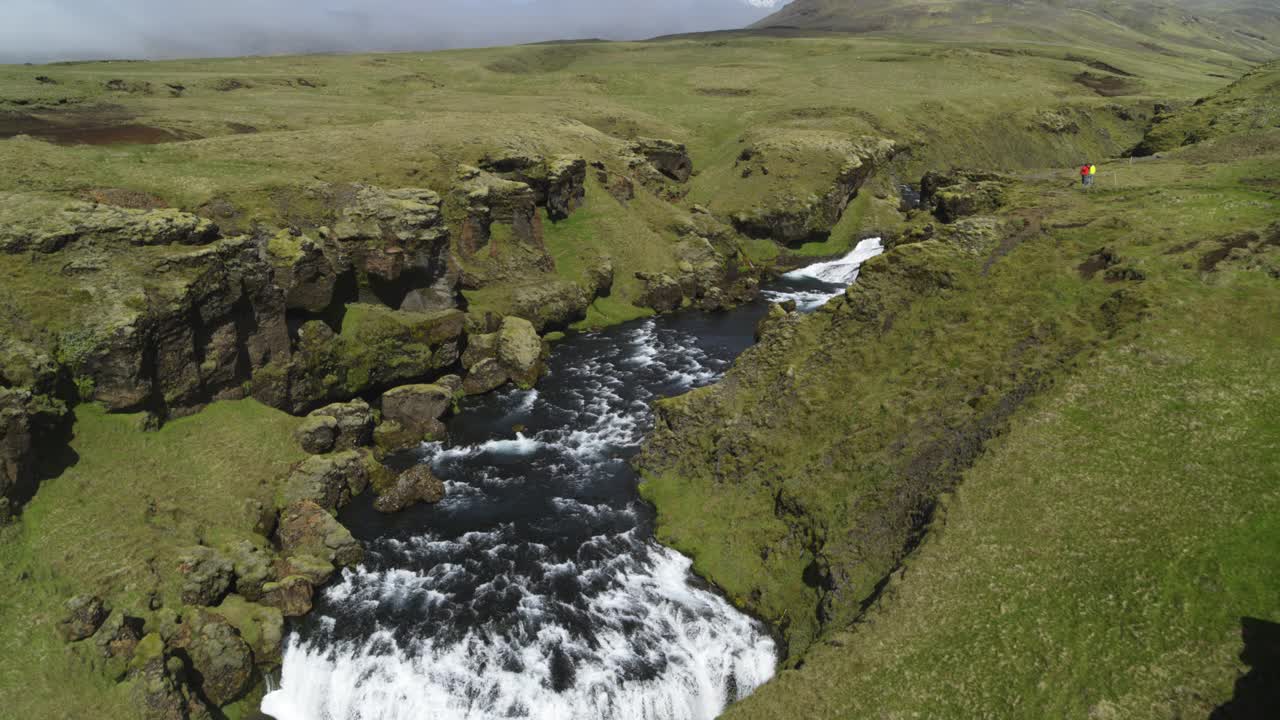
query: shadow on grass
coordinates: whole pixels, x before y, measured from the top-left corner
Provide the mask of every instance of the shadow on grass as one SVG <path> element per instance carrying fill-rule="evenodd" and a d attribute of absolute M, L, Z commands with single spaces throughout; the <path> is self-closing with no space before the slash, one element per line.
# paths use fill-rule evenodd
<path fill-rule="evenodd" d="M 1209 720 L 1267 720 L 1280 717 L 1280 623 L 1245 617 L 1241 619 L 1244 648 L 1240 657 L 1252 669 L 1237 680 L 1233 698 L 1215 709 L 1209 716 Z"/>

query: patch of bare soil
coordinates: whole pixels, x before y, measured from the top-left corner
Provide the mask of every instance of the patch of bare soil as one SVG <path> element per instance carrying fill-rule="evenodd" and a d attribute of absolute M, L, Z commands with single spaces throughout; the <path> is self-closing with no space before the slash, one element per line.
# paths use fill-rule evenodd
<path fill-rule="evenodd" d="M 199 136 L 188 133 L 130 122 L 126 116 L 111 112 L 75 112 L 51 117 L 17 113 L 0 113 L 0 139 L 24 135 L 61 145 L 158 144 L 195 139 Z"/>
<path fill-rule="evenodd" d="M 1112 97 L 1136 94 L 1140 89 L 1140 85 L 1129 79 L 1112 75 L 1101 75 L 1085 71 L 1074 76 L 1074 81 L 1089 88 L 1099 95 L 1105 97 Z"/>

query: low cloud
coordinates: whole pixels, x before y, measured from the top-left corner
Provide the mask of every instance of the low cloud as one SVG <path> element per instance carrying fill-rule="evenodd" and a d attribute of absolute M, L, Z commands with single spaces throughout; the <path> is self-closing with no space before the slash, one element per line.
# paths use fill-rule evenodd
<path fill-rule="evenodd" d="M 417 50 L 480 46 L 575 38 L 638 39 L 667 34 L 742 27 L 770 13 L 779 0 L 452 0 L 213 0 L 116 0 L 9 0 L 0 14 L 0 62 L 43 62 L 74 59 L 148 59 L 294 53 Z"/>

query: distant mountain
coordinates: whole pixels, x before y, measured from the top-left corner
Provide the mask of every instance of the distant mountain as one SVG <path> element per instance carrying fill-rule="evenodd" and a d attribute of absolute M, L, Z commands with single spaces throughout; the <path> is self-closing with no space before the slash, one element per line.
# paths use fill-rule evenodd
<path fill-rule="evenodd" d="M 1220 51 L 1256 62 L 1280 56 L 1280 4 L 1270 0 L 1140 0 L 1133 2 L 1118 0 L 796 0 L 751 27 L 756 28 L 790 28 L 865 33 L 904 34 L 971 41 L 986 38 L 1030 41 L 1100 43 L 1179 53 L 1194 49 Z"/>

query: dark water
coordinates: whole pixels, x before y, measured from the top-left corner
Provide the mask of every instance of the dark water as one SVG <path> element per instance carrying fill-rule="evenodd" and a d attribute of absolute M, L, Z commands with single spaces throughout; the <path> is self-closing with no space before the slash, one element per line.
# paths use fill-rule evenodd
<path fill-rule="evenodd" d="M 428 462 L 449 488 L 445 501 L 388 517 L 373 511 L 368 497 L 352 504 L 341 519 L 369 548 L 364 566 L 350 570 L 318 596 L 316 610 L 297 627 L 286 654 L 280 689 L 268 696 L 262 708 L 281 720 L 452 718 L 712 718 L 773 675 L 776 649 L 765 628 L 734 609 L 689 573 L 689 560 L 653 541 L 653 511 L 636 495 L 637 477 L 628 464 L 652 423 L 651 402 L 715 381 L 751 343 L 756 323 L 765 310 L 764 301 L 723 313 L 686 312 L 628 324 L 597 333 L 573 335 L 555 345 L 547 375 L 533 391 L 510 390 L 469 400 L 449 425 L 448 442 L 425 445 L 406 462 Z M 861 254 L 786 278 L 765 295 L 814 307 L 844 287 L 823 278 L 850 282 L 868 247 Z"/>

